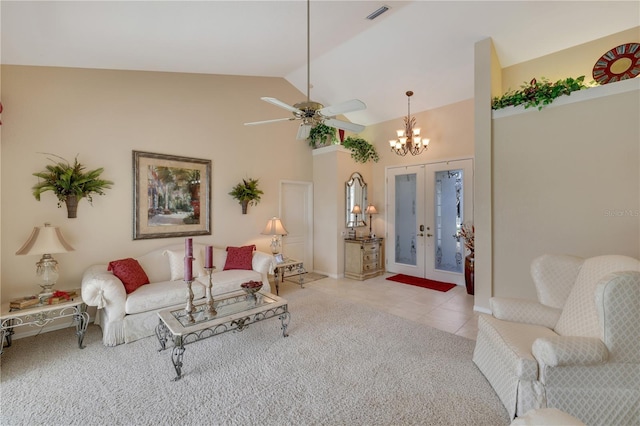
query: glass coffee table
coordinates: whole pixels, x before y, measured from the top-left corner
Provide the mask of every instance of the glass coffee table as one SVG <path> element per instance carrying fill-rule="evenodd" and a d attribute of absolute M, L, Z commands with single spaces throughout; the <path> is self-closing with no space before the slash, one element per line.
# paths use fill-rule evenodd
<path fill-rule="evenodd" d="M 190 316 L 185 310 L 185 305 L 176 306 L 158 312 L 159 323 L 156 329 L 156 335 L 160 344 L 159 352 L 167 349 L 169 341 L 173 341 L 172 362 L 177 375 L 173 380 L 178 380 L 182 377 L 183 357 L 185 350 L 185 345 L 230 331 L 242 331 L 253 323 L 275 317 L 280 318 L 283 337 L 288 337 L 287 329 L 290 319 L 286 300 L 269 293 L 262 293 L 248 294 L 242 291 L 219 295 L 214 301 L 212 313 L 205 301 L 194 306 L 194 311 Z"/>

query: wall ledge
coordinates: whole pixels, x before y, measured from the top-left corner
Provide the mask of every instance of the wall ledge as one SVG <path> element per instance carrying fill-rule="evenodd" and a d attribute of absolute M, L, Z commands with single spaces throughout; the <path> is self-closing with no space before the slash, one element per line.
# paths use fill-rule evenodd
<path fill-rule="evenodd" d="M 350 150 L 347 149 L 342 146 L 343 145 L 339 145 L 335 144 L 337 145 L 331 145 L 319 148 L 317 148 L 313 149 L 312 154 L 313 156 L 326 154 L 334 152 L 343 152 L 350 153 Z"/>
<path fill-rule="evenodd" d="M 574 92 L 567 96 L 563 96 L 556 99 L 550 104 L 544 107 L 543 110 L 578 102 L 595 99 L 602 97 L 640 90 L 640 78 L 635 78 L 590 88 Z M 509 107 L 492 111 L 492 118 L 496 119 L 524 113 L 539 112 L 536 107 L 532 107 L 525 109 L 523 105 Z"/>

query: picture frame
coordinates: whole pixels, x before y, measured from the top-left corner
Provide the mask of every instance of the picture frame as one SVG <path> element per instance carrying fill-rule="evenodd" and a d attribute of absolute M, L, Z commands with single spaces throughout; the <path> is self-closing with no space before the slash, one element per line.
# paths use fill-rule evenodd
<path fill-rule="evenodd" d="M 132 150 L 133 170 L 133 240 L 145 239 L 211 235 L 212 231 L 211 220 L 211 182 L 212 164 L 210 160 Z"/>
<path fill-rule="evenodd" d="M 284 259 L 283 254 L 279 253 L 274 255 L 276 263 L 279 264 L 284 263 Z"/>

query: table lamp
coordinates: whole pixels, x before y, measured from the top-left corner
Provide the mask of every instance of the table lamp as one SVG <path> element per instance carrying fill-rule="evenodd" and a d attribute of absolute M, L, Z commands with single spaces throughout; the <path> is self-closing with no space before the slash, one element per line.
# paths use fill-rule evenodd
<path fill-rule="evenodd" d="M 36 274 L 40 277 L 42 290 L 39 294 L 40 299 L 50 297 L 54 291 L 52 288 L 55 284 L 59 276 L 58 269 L 58 262 L 50 255 L 54 253 L 65 253 L 75 250 L 64 238 L 59 228 L 46 223 L 43 226 L 34 228 L 29 238 L 16 253 L 16 255 L 42 255 L 42 257 L 36 264 Z"/>
<path fill-rule="evenodd" d="M 281 236 L 289 234 L 278 217 L 273 217 L 269 219 L 265 228 L 261 234 L 266 235 L 272 235 L 271 245 L 270 245 L 272 253 L 275 255 L 279 252 L 281 245 Z"/>
<path fill-rule="evenodd" d="M 369 204 L 365 210 L 365 214 L 369 214 L 369 237 L 373 237 L 372 228 L 372 215 L 377 214 L 378 214 L 377 210 L 374 205 Z"/>

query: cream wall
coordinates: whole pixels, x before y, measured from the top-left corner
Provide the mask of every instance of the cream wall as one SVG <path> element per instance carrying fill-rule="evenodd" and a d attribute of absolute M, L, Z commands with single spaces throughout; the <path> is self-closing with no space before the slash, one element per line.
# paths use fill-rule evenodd
<path fill-rule="evenodd" d="M 528 269 L 534 258 L 545 253 L 569 254 L 586 257 L 608 254 L 619 254 L 640 258 L 640 127 L 640 80 L 615 83 L 632 87 L 632 91 L 580 101 L 577 93 L 571 96 L 574 102 L 550 106 L 540 111 L 532 110 L 493 120 L 493 150 L 494 292 L 494 296 L 537 298 Z M 604 92 L 613 87 L 595 87 L 588 91 Z"/>
<path fill-rule="evenodd" d="M 344 240 L 347 230 L 345 218 L 346 204 L 345 184 L 354 172 L 360 173 L 371 191 L 371 168 L 370 163 L 363 164 L 355 162 L 351 157 L 351 151 L 341 146 L 335 145 L 313 150 L 314 190 L 314 271 L 336 278 L 344 275 Z M 368 233 L 368 228 L 360 227 L 357 229 L 358 237 Z"/>
<path fill-rule="evenodd" d="M 624 94 L 609 94 L 601 98 L 576 102 L 576 98 L 592 97 L 581 92 L 559 100 L 541 111 L 533 110 L 506 117 L 503 111 L 494 112 L 493 129 L 492 140 L 476 147 L 476 157 L 480 158 L 479 149 L 490 154 L 491 167 L 477 165 L 475 179 L 492 182 L 490 191 L 479 201 L 492 210 L 491 221 L 476 222 L 477 245 L 481 244 L 481 229 L 492 226 L 489 257 L 493 296 L 536 298 L 529 270 L 531 260 L 538 255 L 549 252 L 588 256 L 607 253 L 618 253 L 640 258 L 640 218 L 637 213 L 640 196 L 640 138 L 638 89 Z M 476 80 L 485 81 L 490 74 L 492 84 L 501 86 L 504 90 L 516 88 L 533 77 L 543 76 L 555 81 L 562 78 L 586 75 L 585 82 L 591 82 L 591 70 L 597 59 L 608 50 L 620 44 L 640 41 L 640 26 L 630 30 L 531 61 L 504 69 L 499 73 L 487 66 L 476 68 Z M 477 279 L 482 265 L 479 246 L 476 261 Z M 616 92 L 615 86 L 589 89 Z M 478 93 L 484 89 L 476 86 L 476 102 L 482 102 Z M 477 65 L 487 59 L 475 57 Z M 482 128 L 486 124 L 477 122 L 476 129 Z M 638 85 L 636 80 L 626 82 Z M 615 214 L 622 211 L 622 217 Z"/>
<path fill-rule="evenodd" d="M 49 222 L 60 227 L 75 251 L 54 256 L 61 264 L 60 289 L 78 287 L 81 275 L 87 266 L 129 256 L 134 257 L 157 247 L 180 242 L 181 238 L 143 240 L 132 241 L 132 150 L 138 150 L 200 158 L 212 160 L 212 213 L 213 235 L 194 238 L 222 246 L 255 243 L 259 249 L 269 251 L 269 236 L 259 235 L 268 218 L 278 214 L 278 184 L 280 180 L 309 181 L 313 179 L 311 150 L 305 142 L 295 141 L 296 123 L 287 122 L 248 127 L 243 122 L 282 117 L 284 111 L 260 101 L 260 96 L 275 96 L 284 101 L 294 103 L 303 95 L 283 79 L 212 75 L 16 66 L 3 65 L 1 69 L 3 113 L 1 156 L 1 301 L 38 291 L 34 268 L 39 256 L 16 256 L 15 252 L 25 241 L 34 226 Z M 39 203 L 31 194 L 31 187 L 38 181 L 31 173 L 44 169 L 48 157 L 42 153 L 54 153 L 73 161 L 75 154 L 89 168 L 105 167 L 104 177 L 116 183 L 104 196 L 94 197 L 93 207 L 85 199 L 80 202 L 77 219 L 67 219 L 65 208 L 57 209 L 55 194 L 45 193 Z M 227 194 L 239 180 L 246 177 L 258 178 L 265 193 L 259 206 L 250 206 L 247 215 L 241 215 L 241 207 Z"/>
<path fill-rule="evenodd" d="M 622 44 L 634 42 L 640 42 L 640 26 L 631 29 L 589 42 L 526 62 L 504 68 L 502 72 L 502 91 L 517 90 L 522 85 L 534 78 L 544 77 L 553 82 L 570 77 L 574 78 L 585 75 L 584 83 L 593 82 L 592 71 L 597 60 L 605 53 L 611 49 Z"/>

